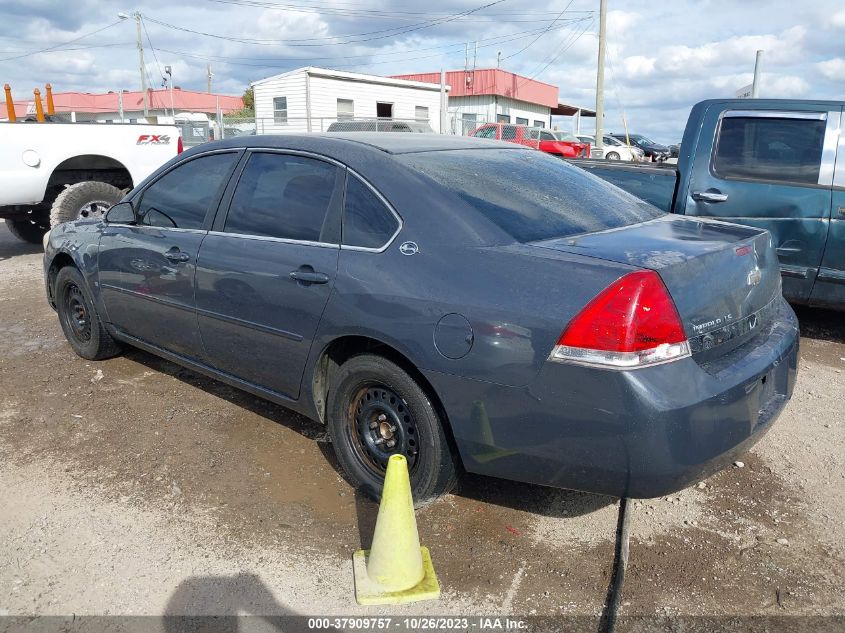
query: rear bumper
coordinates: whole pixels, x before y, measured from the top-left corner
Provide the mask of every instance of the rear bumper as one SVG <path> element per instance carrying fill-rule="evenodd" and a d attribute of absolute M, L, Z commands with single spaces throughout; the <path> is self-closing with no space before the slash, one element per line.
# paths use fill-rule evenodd
<path fill-rule="evenodd" d="M 693 358 L 635 371 L 619 372 L 548 362 L 529 388 L 511 388 L 435 374 L 428 374 L 444 403 L 466 469 L 473 472 L 545 485 L 619 496 L 646 498 L 672 493 L 721 469 L 763 437 L 792 394 L 797 373 L 798 325 L 791 308 L 782 300 L 773 322 L 755 338 L 710 365 L 699 365 Z"/>

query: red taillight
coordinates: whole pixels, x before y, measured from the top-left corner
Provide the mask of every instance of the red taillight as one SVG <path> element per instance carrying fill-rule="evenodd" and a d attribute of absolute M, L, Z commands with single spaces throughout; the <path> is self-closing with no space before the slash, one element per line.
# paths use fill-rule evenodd
<path fill-rule="evenodd" d="M 657 273 L 653 271 L 641 271 L 627 274 L 613 283 L 593 299 L 568 325 L 561 335 L 550 356 L 551 360 L 572 362 L 620 368 L 634 368 L 689 356 L 690 350 L 680 317 L 671 296 Z"/>
<path fill-rule="evenodd" d="M 178 138 L 177 145 L 177 154 L 181 154 L 184 150 L 183 140 L 181 136 L 181 134 Z"/>

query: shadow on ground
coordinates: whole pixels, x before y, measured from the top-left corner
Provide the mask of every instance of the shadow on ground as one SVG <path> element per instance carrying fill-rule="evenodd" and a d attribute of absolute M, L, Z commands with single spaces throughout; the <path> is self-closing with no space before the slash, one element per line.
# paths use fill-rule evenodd
<path fill-rule="evenodd" d="M 615 503 L 616 499 L 612 497 L 545 487 L 468 473 L 464 472 L 454 493 L 458 496 L 485 503 L 546 516 L 561 517 L 573 517 L 589 514 L 601 508 Z M 318 442 L 321 451 L 326 460 L 336 472 L 349 481 L 336 459 L 324 426 L 297 413 L 151 354 L 138 349 L 128 348 L 123 356 L 154 371 L 171 375 L 183 382 L 218 397 Z M 372 532 L 377 506 L 358 490 L 356 497 L 362 543 L 367 544 Z"/>
<path fill-rule="evenodd" d="M 282 631 L 286 633 L 308 630 L 306 619 L 290 618 L 298 614 L 280 603 L 257 574 L 242 573 L 234 575 L 196 576 L 186 579 L 177 586 L 167 603 L 163 620 L 165 632 L 172 633 L 200 632 L 207 633 L 235 633 L 239 631 Z M 338 630 L 332 628 L 320 630 Z"/>
<path fill-rule="evenodd" d="M 799 321 L 801 337 L 824 340 L 837 343 L 845 343 L 845 314 L 836 311 L 802 306 L 793 306 Z"/>
<path fill-rule="evenodd" d="M 44 250 L 41 245 L 21 241 L 9 232 L 3 221 L 0 221 L 0 261 L 13 257 L 23 255 L 40 253 Z"/>

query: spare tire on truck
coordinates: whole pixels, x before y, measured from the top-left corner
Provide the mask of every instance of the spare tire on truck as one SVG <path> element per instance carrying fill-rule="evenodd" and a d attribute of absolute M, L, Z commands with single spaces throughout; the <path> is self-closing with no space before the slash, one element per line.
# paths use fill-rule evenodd
<path fill-rule="evenodd" d="M 50 214 L 50 226 L 54 227 L 61 223 L 83 218 L 89 218 L 102 217 L 108 209 L 119 201 L 123 195 L 121 190 L 107 183 L 96 181 L 82 181 L 67 186 L 58 195 L 53 203 Z"/>

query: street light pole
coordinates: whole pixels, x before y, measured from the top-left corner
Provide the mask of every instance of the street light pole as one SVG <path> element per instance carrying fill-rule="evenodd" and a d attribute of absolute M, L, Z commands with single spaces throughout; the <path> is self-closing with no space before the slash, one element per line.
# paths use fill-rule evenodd
<path fill-rule="evenodd" d="M 603 128 L 604 106 L 604 72 L 606 41 L 606 26 L 607 0 L 600 0 L 599 37 L 596 95 L 596 106 L 595 110 L 596 118 L 596 133 L 595 140 L 596 148 L 601 157 L 603 157 Z"/>
<path fill-rule="evenodd" d="M 759 94 L 760 79 L 761 75 L 762 59 L 764 52 L 763 50 L 757 50 L 756 55 L 755 64 L 752 87 L 752 98 L 758 98 Z"/>

